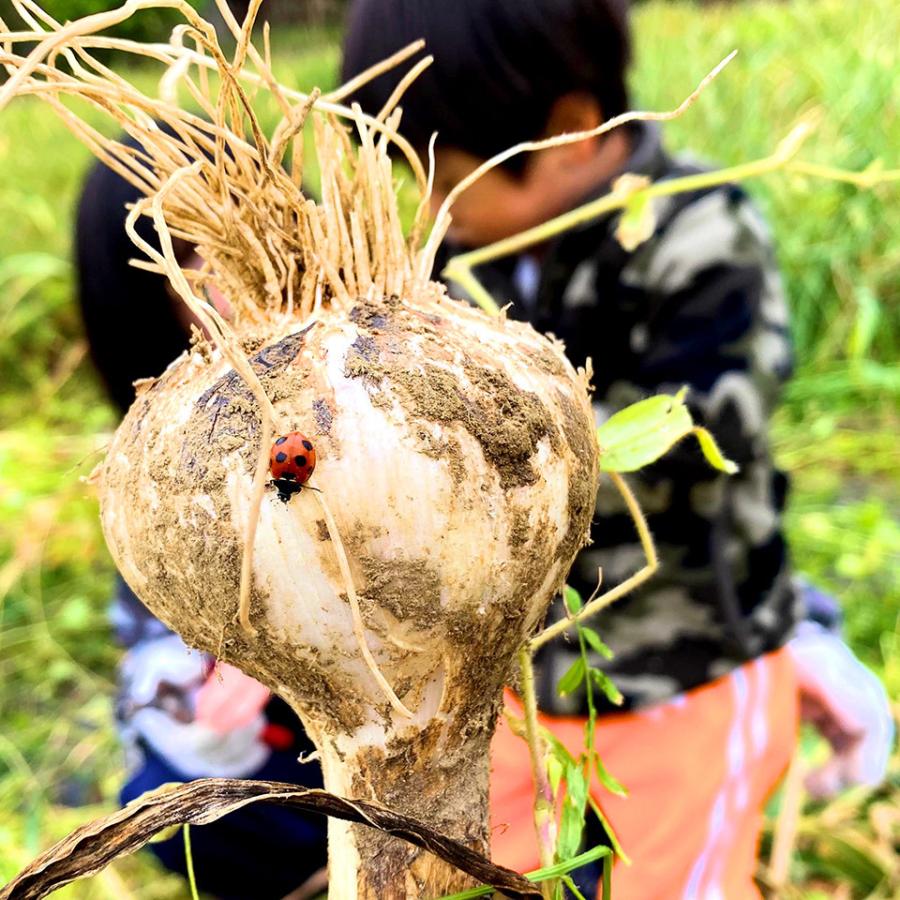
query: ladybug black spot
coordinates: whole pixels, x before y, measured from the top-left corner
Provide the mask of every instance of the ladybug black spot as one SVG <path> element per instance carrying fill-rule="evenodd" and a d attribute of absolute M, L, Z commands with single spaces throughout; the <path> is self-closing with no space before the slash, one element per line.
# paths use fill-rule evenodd
<path fill-rule="evenodd" d="M 302 443 L 303 447 L 308 451 L 310 451 L 314 448 L 311 442 L 307 440 L 303 440 Z"/>
<path fill-rule="evenodd" d="M 286 435 L 278 438 L 275 442 L 276 445 L 280 445 L 284 443 L 287 439 Z"/>
<path fill-rule="evenodd" d="M 284 463 L 287 459 L 287 455 L 283 452 L 279 452 L 275 458 L 277 463 Z"/>
<path fill-rule="evenodd" d="M 307 463 L 307 457 L 302 455 L 294 456 L 294 462 L 299 466 L 305 466 Z"/>

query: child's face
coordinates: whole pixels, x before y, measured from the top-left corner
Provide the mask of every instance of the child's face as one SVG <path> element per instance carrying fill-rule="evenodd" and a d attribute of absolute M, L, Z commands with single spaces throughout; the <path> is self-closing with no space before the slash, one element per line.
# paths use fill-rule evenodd
<path fill-rule="evenodd" d="M 447 236 L 455 243 L 471 248 L 481 247 L 536 226 L 576 206 L 588 192 L 621 170 L 629 154 L 629 140 L 624 129 L 617 129 L 600 140 L 591 138 L 527 154 L 521 174 L 513 174 L 503 168 L 494 168 L 461 194 L 451 209 L 453 222 Z M 582 93 L 572 93 L 559 98 L 552 106 L 543 137 L 595 129 L 603 120 L 602 111 L 594 97 Z M 431 212 L 436 212 L 451 189 L 484 161 L 459 148 L 439 145 L 435 150 L 435 177 Z"/>
<path fill-rule="evenodd" d="M 535 177 L 537 167 L 528 165 L 519 176 L 500 168 L 492 169 L 459 196 L 452 208 L 452 222 L 448 235 L 453 242 L 471 248 L 483 246 L 535 226 L 548 218 L 549 199 L 547 188 L 541 186 L 541 179 Z M 484 161 L 462 150 L 450 147 L 435 149 L 435 179 L 431 202 L 433 215 L 438 209 L 451 189 L 480 165 Z"/>

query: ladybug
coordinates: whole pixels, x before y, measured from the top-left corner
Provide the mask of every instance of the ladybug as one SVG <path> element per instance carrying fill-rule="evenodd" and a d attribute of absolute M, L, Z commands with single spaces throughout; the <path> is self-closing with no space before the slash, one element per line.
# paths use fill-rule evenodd
<path fill-rule="evenodd" d="M 313 443 L 298 430 L 276 438 L 270 453 L 270 471 L 273 479 L 272 483 L 277 490 L 279 499 L 287 503 L 293 494 L 299 493 L 313 473 L 316 463 L 316 453 Z"/>

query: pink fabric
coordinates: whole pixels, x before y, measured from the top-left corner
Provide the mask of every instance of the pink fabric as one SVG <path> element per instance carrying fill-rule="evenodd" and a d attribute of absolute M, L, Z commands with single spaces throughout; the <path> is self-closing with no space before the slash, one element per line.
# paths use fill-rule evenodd
<path fill-rule="evenodd" d="M 603 718 L 597 729 L 596 744 L 606 767 L 630 792 L 627 798 L 614 797 L 595 781 L 590 793 L 602 807 L 633 865 L 616 864 L 613 877 L 614 900 L 755 900 L 761 896 L 753 880 L 764 806 L 789 764 L 796 743 L 798 707 L 795 673 L 790 655 L 783 649 L 744 665 L 717 681 L 647 709 Z M 527 745 L 502 720 L 492 746 L 491 812 L 494 860 L 523 872 L 538 867 L 539 859 L 532 817 L 532 789 Z M 583 742 L 584 719 L 541 716 L 541 721 L 577 758 Z M 506 706 L 515 717 L 523 714 L 518 698 L 509 693 Z"/>

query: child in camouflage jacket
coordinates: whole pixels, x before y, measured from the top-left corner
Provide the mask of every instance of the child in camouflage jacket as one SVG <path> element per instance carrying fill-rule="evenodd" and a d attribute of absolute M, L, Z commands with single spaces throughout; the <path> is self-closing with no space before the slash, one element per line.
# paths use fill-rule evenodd
<path fill-rule="evenodd" d="M 621 688 L 625 703 L 605 709 L 595 736 L 602 758 L 631 792 L 627 801 L 591 786 L 635 863 L 615 870 L 615 898 L 753 896 L 752 874 L 763 803 L 793 749 L 798 698 L 840 750 L 812 784 L 822 791 L 880 779 L 890 735 L 883 690 L 828 629 L 834 605 L 790 578 L 780 520 L 787 484 L 770 459 L 766 434 L 768 416 L 791 366 L 785 303 L 766 230 L 740 188 L 725 187 L 671 199 L 658 205 L 656 232 L 632 253 L 615 241 L 615 217 L 594 221 L 530 253 L 479 269 L 479 276 L 510 312 L 562 337 L 575 364 L 593 358 L 598 419 L 645 395 L 690 385 L 693 415 L 709 427 L 742 471 L 732 480 L 714 473 L 687 444 L 633 480 L 660 550 L 662 570 L 644 591 L 607 610 L 596 624 L 617 655 L 602 664 Z M 422 149 L 438 130 L 436 198 L 481 160 L 521 140 L 587 128 L 627 108 L 628 21 L 622 0 L 359 0 L 351 10 L 344 67 L 347 77 L 423 35 L 437 62 L 406 96 L 404 130 Z M 117 631 L 127 647 L 118 713 L 132 765 L 123 800 L 168 781 L 220 774 L 320 784 L 315 764 L 296 762 L 309 740 L 279 701 L 238 673 L 210 674 L 211 660 L 188 652 L 120 582 L 113 611 Z M 136 193 L 109 169 L 96 168 L 81 200 L 77 236 L 79 292 L 92 353 L 114 402 L 123 410 L 133 398 L 132 381 L 158 374 L 187 344 L 188 318 L 159 277 L 127 265 L 134 252 L 124 232 L 125 205 Z M 445 254 L 491 242 L 604 193 L 625 170 L 660 180 L 696 169 L 665 154 L 657 129 L 639 124 L 624 132 L 523 158 L 486 177 L 459 199 Z M 195 830 L 192 853 L 202 889 L 222 897 L 280 897 L 324 863 L 324 824 L 259 806 Z M 493 752 L 492 800 L 496 858 L 524 871 L 538 863 L 531 817 L 531 770 L 525 746 L 501 720 Z M 593 590 L 600 566 L 608 588 L 643 563 L 631 523 L 616 496 L 601 490 L 593 540 L 577 561 L 570 580 L 584 595 Z M 557 697 L 555 684 L 572 659 L 571 643 L 549 644 L 538 663 L 543 723 L 576 754 L 583 742 L 584 696 Z M 364 106 L 377 110 L 394 86 L 388 74 L 358 96 Z M 153 846 L 166 865 L 184 871 L 183 843 L 177 838 Z M 825 626 L 806 622 L 804 637 L 788 640 L 804 608 L 815 607 Z M 124 344 L 118 337 L 122 323 L 140 330 L 143 340 Z M 575 873 L 587 892 L 592 872 Z M 177 248 L 188 266 L 192 247 Z"/>
<path fill-rule="evenodd" d="M 661 569 L 646 587 L 603 611 L 594 624 L 615 655 L 591 661 L 610 675 L 624 698 L 620 707 L 603 698 L 596 742 L 606 765 L 631 793 L 627 801 L 591 786 L 635 865 L 615 868 L 614 897 L 759 897 L 753 878 L 763 808 L 794 752 L 800 700 L 830 735 L 869 751 L 868 763 L 842 776 L 872 783 L 882 775 L 892 732 L 883 688 L 823 626 L 785 648 L 818 595 L 791 574 L 781 522 L 788 482 L 771 460 L 768 420 L 792 365 L 787 305 L 767 229 L 741 187 L 725 185 L 654 201 L 655 231 L 637 248 L 626 251 L 616 237 L 617 213 L 584 224 L 522 254 L 479 267 L 475 275 L 507 312 L 561 338 L 574 365 L 592 359 L 597 422 L 641 398 L 687 387 L 694 420 L 707 427 L 740 470 L 730 478 L 712 470 L 688 441 L 630 480 L 656 541 Z M 419 37 L 436 60 L 404 95 L 401 131 L 423 152 L 436 132 L 434 205 L 484 160 L 519 142 L 593 128 L 628 109 L 625 75 L 630 52 L 627 10 L 623 0 L 472 0 L 461 5 L 422 0 L 357 0 L 350 10 L 342 75 L 345 81 Z M 667 155 L 656 126 L 638 123 L 596 138 L 520 156 L 484 176 L 458 198 L 438 272 L 451 255 L 510 236 L 609 192 L 615 179 L 626 172 L 660 181 L 701 170 L 694 163 Z M 494 855 L 522 871 L 539 863 L 530 817 L 532 787 L 526 749 L 502 721 L 493 749 L 492 809 L 495 821 Z M 596 588 L 599 570 L 606 590 L 640 569 L 644 559 L 625 506 L 607 483 L 599 492 L 590 545 L 579 556 L 568 581 L 585 597 Z M 560 639 L 544 648 L 538 662 L 538 692 L 543 724 L 577 756 L 587 712 L 584 694 L 557 695 L 556 685 L 579 653 L 577 643 Z M 365 85 L 353 98 L 371 113 L 381 109 L 401 75 L 387 73 Z M 852 698 L 823 690 L 823 672 L 847 672 L 850 657 L 860 691 Z M 566 615 L 560 601 L 550 617 Z"/>

